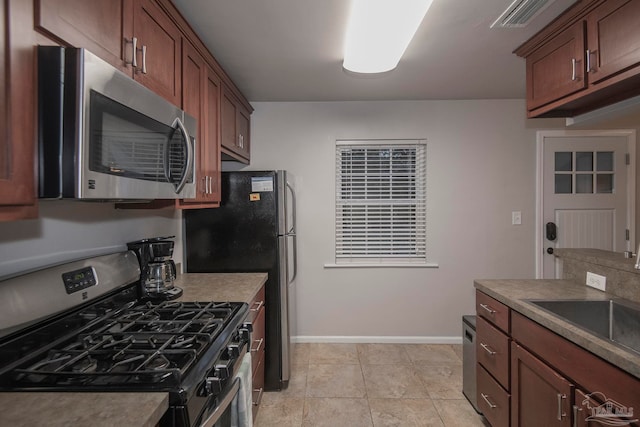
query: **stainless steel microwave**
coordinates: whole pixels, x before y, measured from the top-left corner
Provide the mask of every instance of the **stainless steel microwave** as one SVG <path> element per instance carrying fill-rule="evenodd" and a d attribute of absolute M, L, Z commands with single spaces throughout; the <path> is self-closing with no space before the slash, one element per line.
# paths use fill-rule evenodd
<path fill-rule="evenodd" d="M 39 198 L 68 198 L 90 200 L 140 200 L 194 198 L 196 193 L 195 150 L 196 120 L 180 109 L 85 49 L 50 46 L 38 46 L 38 56 Z"/>

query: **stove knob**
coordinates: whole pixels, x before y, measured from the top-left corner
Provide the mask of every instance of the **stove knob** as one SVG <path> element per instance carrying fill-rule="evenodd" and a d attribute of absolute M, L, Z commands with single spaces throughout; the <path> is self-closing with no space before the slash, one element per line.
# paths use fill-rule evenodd
<path fill-rule="evenodd" d="M 229 356 L 232 359 L 238 358 L 240 355 L 240 348 L 238 344 L 229 344 L 227 348 Z"/>
<path fill-rule="evenodd" d="M 240 339 L 248 343 L 250 340 L 251 329 L 241 328 L 243 329 L 239 329 Z"/>
<path fill-rule="evenodd" d="M 253 326 L 251 322 L 246 322 L 242 324 L 242 329 L 246 329 L 250 332 L 253 332 Z"/>
<path fill-rule="evenodd" d="M 220 379 L 216 377 L 207 377 L 205 383 L 205 395 L 216 394 L 218 394 L 222 392 L 222 384 Z"/>
<path fill-rule="evenodd" d="M 225 361 L 215 365 L 215 377 L 219 380 L 223 380 L 228 378 L 231 374 L 232 370 L 232 366 L 229 360 L 228 360 L 226 361 Z"/>

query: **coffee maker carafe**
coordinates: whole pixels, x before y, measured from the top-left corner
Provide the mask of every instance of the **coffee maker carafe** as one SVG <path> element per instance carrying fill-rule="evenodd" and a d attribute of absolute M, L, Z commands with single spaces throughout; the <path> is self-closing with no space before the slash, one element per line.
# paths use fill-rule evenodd
<path fill-rule="evenodd" d="M 176 267 L 174 262 L 171 258 L 173 253 L 174 243 L 172 239 L 176 236 L 169 236 L 167 237 L 155 237 L 127 243 L 127 247 L 135 252 L 139 260 L 141 273 L 140 283 L 141 297 L 146 299 L 159 300 L 168 300 L 180 297 L 183 292 L 181 288 L 174 286 L 174 281 L 176 277 Z"/>

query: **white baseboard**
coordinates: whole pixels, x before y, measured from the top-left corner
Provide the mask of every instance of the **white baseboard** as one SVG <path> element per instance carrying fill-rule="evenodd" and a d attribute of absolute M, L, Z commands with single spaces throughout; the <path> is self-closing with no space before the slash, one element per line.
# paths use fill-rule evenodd
<path fill-rule="evenodd" d="M 458 336 L 447 337 L 439 336 L 431 337 L 427 336 L 342 336 L 295 336 L 291 338 L 294 343 L 373 343 L 396 344 L 462 344 L 462 337 Z"/>

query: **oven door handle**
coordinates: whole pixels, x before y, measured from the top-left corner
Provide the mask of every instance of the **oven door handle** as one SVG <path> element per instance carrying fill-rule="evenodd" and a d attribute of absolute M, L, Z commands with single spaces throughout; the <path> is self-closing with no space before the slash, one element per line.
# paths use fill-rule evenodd
<path fill-rule="evenodd" d="M 233 383 L 229 391 L 222 400 L 217 406 L 212 414 L 202 423 L 200 427 L 211 427 L 215 425 L 225 411 L 229 406 L 235 397 L 238 393 L 240 385 L 240 378 L 235 378 Z"/>

